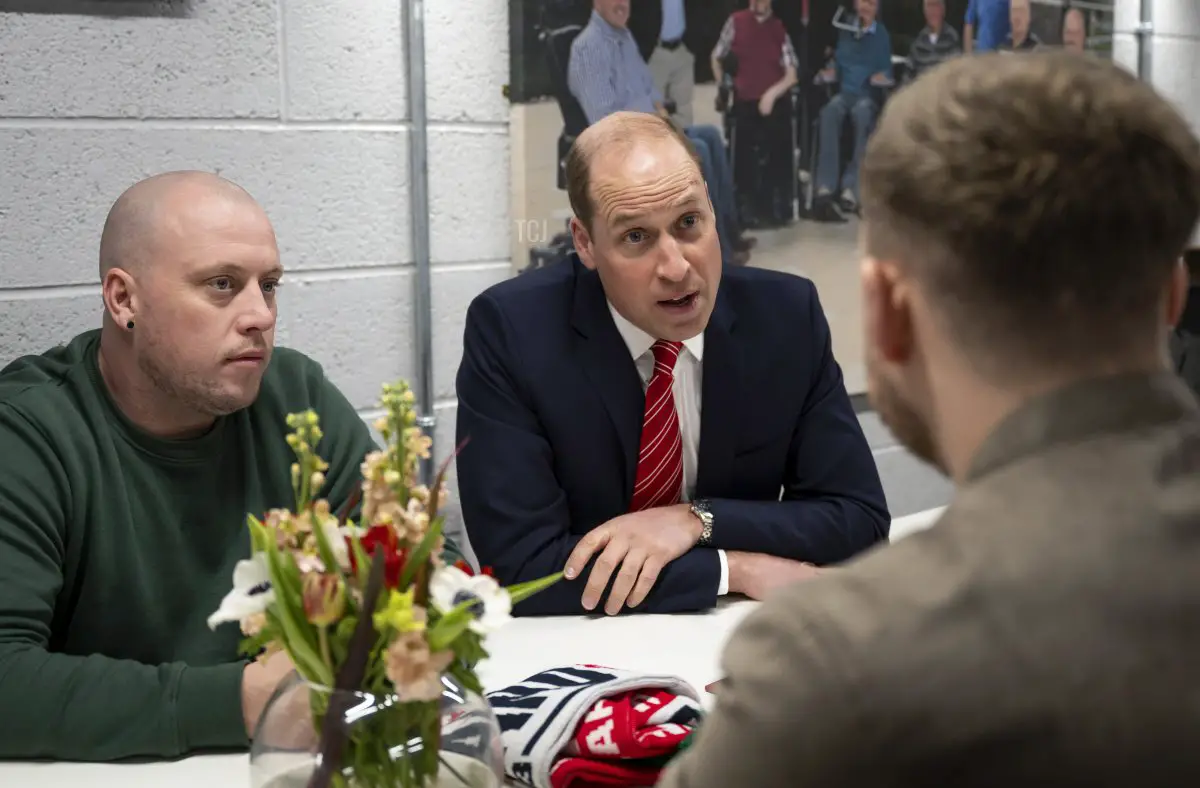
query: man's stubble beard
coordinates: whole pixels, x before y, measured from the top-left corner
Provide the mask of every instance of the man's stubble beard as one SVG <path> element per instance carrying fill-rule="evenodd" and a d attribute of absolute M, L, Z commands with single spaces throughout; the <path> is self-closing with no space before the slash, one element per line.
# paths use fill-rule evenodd
<path fill-rule="evenodd" d="M 189 410 L 205 416 L 218 417 L 225 416 L 247 407 L 256 398 L 259 386 L 245 400 L 222 390 L 216 383 L 192 372 L 171 372 L 166 364 L 161 363 L 163 344 L 153 339 L 142 353 L 138 354 L 138 367 L 156 389 L 168 398 L 173 400 Z"/>
<path fill-rule="evenodd" d="M 889 428 L 898 441 L 914 456 L 945 474 L 946 470 L 931 427 L 915 407 L 911 405 L 897 387 L 875 368 L 874 363 L 868 362 L 868 397 L 883 423 Z"/>

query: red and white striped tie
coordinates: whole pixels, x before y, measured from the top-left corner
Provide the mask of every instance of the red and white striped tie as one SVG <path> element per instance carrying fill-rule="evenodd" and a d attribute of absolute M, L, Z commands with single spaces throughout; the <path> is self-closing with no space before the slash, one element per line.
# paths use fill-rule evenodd
<path fill-rule="evenodd" d="M 655 361 L 653 374 L 647 388 L 636 479 L 630 510 L 637 511 L 678 503 L 682 490 L 682 443 L 678 416 L 673 395 L 673 371 L 683 343 L 658 340 L 652 347 Z"/>

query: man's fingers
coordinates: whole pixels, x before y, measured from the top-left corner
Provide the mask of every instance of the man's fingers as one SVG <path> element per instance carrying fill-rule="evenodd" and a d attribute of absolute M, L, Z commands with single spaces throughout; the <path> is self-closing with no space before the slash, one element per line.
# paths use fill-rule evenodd
<path fill-rule="evenodd" d="M 642 604 L 654 586 L 664 565 L 661 559 L 655 556 L 650 556 L 642 566 L 637 582 L 628 598 L 628 606 L 632 608 Z"/>
<path fill-rule="evenodd" d="M 579 577 L 593 554 L 598 550 L 604 547 L 611 539 L 611 533 L 608 528 L 601 526 L 593 530 L 583 537 L 569 556 L 563 573 L 567 579 L 573 579 Z"/>
<path fill-rule="evenodd" d="M 612 574 L 622 562 L 628 552 L 629 544 L 626 539 L 612 539 L 593 565 L 588 580 L 582 599 L 583 607 L 588 610 L 594 609 L 598 603 L 607 585 Z"/>
<path fill-rule="evenodd" d="M 633 549 L 626 555 L 605 605 L 605 612 L 609 615 L 615 615 L 620 612 L 629 594 L 633 590 L 646 559 L 646 552 L 641 549 Z"/>

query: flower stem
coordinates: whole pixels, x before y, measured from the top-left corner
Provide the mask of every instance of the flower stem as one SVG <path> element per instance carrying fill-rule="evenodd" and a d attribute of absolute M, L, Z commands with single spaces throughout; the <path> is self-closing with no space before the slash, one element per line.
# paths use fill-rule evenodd
<path fill-rule="evenodd" d="M 322 658 L 327 668 L 332 673 L 334 668 L 330 650 L 330 646 L 328 634 L 328 627 L 324 625 L 318 627 L 318 632 L 319 644 Z"/>

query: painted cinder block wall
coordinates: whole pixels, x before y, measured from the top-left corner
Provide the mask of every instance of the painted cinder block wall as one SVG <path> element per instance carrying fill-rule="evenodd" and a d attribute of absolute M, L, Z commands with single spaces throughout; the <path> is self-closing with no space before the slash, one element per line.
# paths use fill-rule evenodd
<path fill-rule="evenodd" d="M 98 324 L 102 311 L 97 282 L 97 246 L 106 210 L 125 186 L 158 171 L 187 168 L 214 170 L 249 189 L 273 219 L 288 275 L 280 294 L 278 341 L 314 356 L 368 419 L 384 380 L 415 376 L 408 114 L 403 5 L 399 0 L 177 0 L 134 2 L 0 0 L 0 365 L 21 354 L 40 352 Z M 507 0 L 432 0 L 425 4 L 434 363 L 437 450 L 443 456 L 453 445 L 455 406 L 454 376 L 461 354 L 462 325 L 467 303 L 481 290 L 512 275 L 508 105 L 501 92 L 509 71 Z"/>

